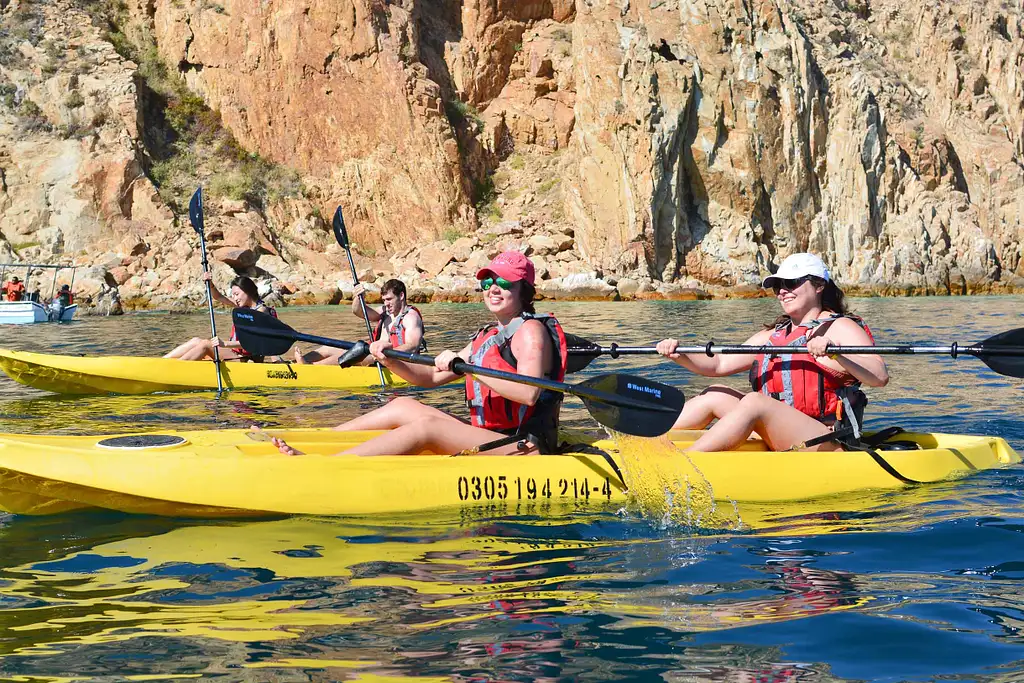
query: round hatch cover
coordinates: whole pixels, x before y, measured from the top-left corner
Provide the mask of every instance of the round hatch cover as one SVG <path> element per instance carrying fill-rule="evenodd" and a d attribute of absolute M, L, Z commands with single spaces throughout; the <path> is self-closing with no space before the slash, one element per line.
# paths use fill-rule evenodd
<path fill-rule="evenodd" d="M 115 437 L 102 440 L 97 443 L 97 447 L 113 449 L 134 449 L 163 448 L 180 445 L 186 441 L 183 437 L 174 435 L 150 434 L 148 435 L 138 435 Z"/>

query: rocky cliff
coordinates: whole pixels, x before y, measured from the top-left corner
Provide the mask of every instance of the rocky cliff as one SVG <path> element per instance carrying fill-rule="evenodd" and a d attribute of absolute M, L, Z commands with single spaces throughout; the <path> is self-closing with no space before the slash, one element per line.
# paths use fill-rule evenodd
<path fill-rule="evenodd" d="M 473 294 L 472 272 L 500 248 L 521 248 L 536 258 L 548 297 L 741 296 L 789 252 L 811 250 L 823 254 L 842 284 L 855 290 L 906 293 L 1005 291 L 1024 287 L 1021 247 L 1024 217 L 1024 22 L 1021 9 L 995 0 L 967 3 L 897 0 L 575 0 L 132 0 L 126 2 L 0 0 L 0 258 L 87 264 L 75 287 L 98 306 L 193 306 L 199 299 L 197 241 L 180 212 L 195 185 L 207 187 L 207 226 L 219 282 L 240 271 L 292 302 L 339 300 L 351 286 L 344 257 L 323 218 L 343 204 L 364 280 L 403 276 L 421 299 L 464 299 Z"/>

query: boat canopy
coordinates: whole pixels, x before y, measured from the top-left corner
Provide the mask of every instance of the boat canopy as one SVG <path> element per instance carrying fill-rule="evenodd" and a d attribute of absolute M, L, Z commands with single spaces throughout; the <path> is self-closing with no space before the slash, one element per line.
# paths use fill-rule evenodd
<path fill-rule="evenodd" d="M 75 271 L 78 266 L 72 265 L 27 264 L 23 263 L 0 263 L 0 283 L 5 281 L 7 269 L 18 270 L 25 269 L 26 273 L 25 280 L 27 282 L 33 270 L 54 270 L 54 275 L 51 290 L 51 300 L 56 292 L 57 277 L 60 270 L 68 269 L 72 270 L 71 282 L 69 286 L 73 290 Z"/>

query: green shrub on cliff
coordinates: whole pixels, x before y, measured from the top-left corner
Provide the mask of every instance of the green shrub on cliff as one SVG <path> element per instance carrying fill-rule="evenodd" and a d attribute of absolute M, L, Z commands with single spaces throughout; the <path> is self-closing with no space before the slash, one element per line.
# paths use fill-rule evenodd
<path fill-rule="evenodd" d="M 138 75 L 142 82 L 139 89 L 144 121 L 143 140 L 150 162 L 148 172 L 163 200 L 179 214 L 184 213 L 188 200 L 197 186 L 203 185 L 211 196 L 246 201 L 260 211 L 285 197 L 303 195 L 305 191 L 296 172 L 273 163 L 243 148 L 221 121 L 220 112 L 208 106 L 163 59 L 152 34 L 146 27 L 130 24 L 130 15 L 123 0 L 100 0 L 82 5 L 105 27 L 107 38 L 122 56 L 138 64 Z M 218 11 L 216 5 L 207 3 L 205 8 Z"/>

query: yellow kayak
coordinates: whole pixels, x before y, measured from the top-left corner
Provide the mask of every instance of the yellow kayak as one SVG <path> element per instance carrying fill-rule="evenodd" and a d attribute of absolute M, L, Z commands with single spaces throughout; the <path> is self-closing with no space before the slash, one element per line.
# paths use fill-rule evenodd
<path fill-rule="evenodd" d="M 218 388 L 216 366 L 212 362 L 125 356 L 78 356 L 56 355 L 0 349 L 0 368 L 17 382 L 42 390 L 65 394 L 89 394 L 104 393 L 141 394 L 164 391 L 169 392 Z M 381 386 L 376 367 L 341 368 L 335 365 L 305 365 L 286 363 L 225 362 L 221 364 L 223 385 L 226 389 L 277 388 L 323 388 L 353 390 L 370 389 Z M 406 383 L 385 370 L 385 380 L 392 386 Z"/>
<path fill-rule="evenodd" d="M 869 489 L 899 489 L 910 481 L 923 483 L 952 480 L 980 470 L 1020 463 L 1020 456 L 1002 439 L 990 437 L 903 433 L 898 439 L 920 445 L 919 450 L 879 450 L 883 464 L 867 452 L 767 452 L 762 441 L 749 441 L 741 450 L 724 453 L 681 453 L 700 433 L 672 432 L 669 439 L 594 440 L 571 434 L 576 452 L 550 456 L 410 455 L 363 457 L 333 455 L 380 432 L 338 432 L 327 428 L 272 431 L 307 455 L 283 456 L 261 435 L 238 429 L 114 436 L 43 436 L 0 434 L 0 509 L 20 514 L 51 514 L 90 506 L 134 513 L 213 518 L 283 515 L 384 515 L 443 508 L 487 507 L 497 513 L 543 515 L 566 509 L 601 509 L 626 501 L 627 481 L 633 495 L 668 496 L 671 488 L 685 488 L 687 502 L 699 488 L 721 503 L 786 503 Z"/>

